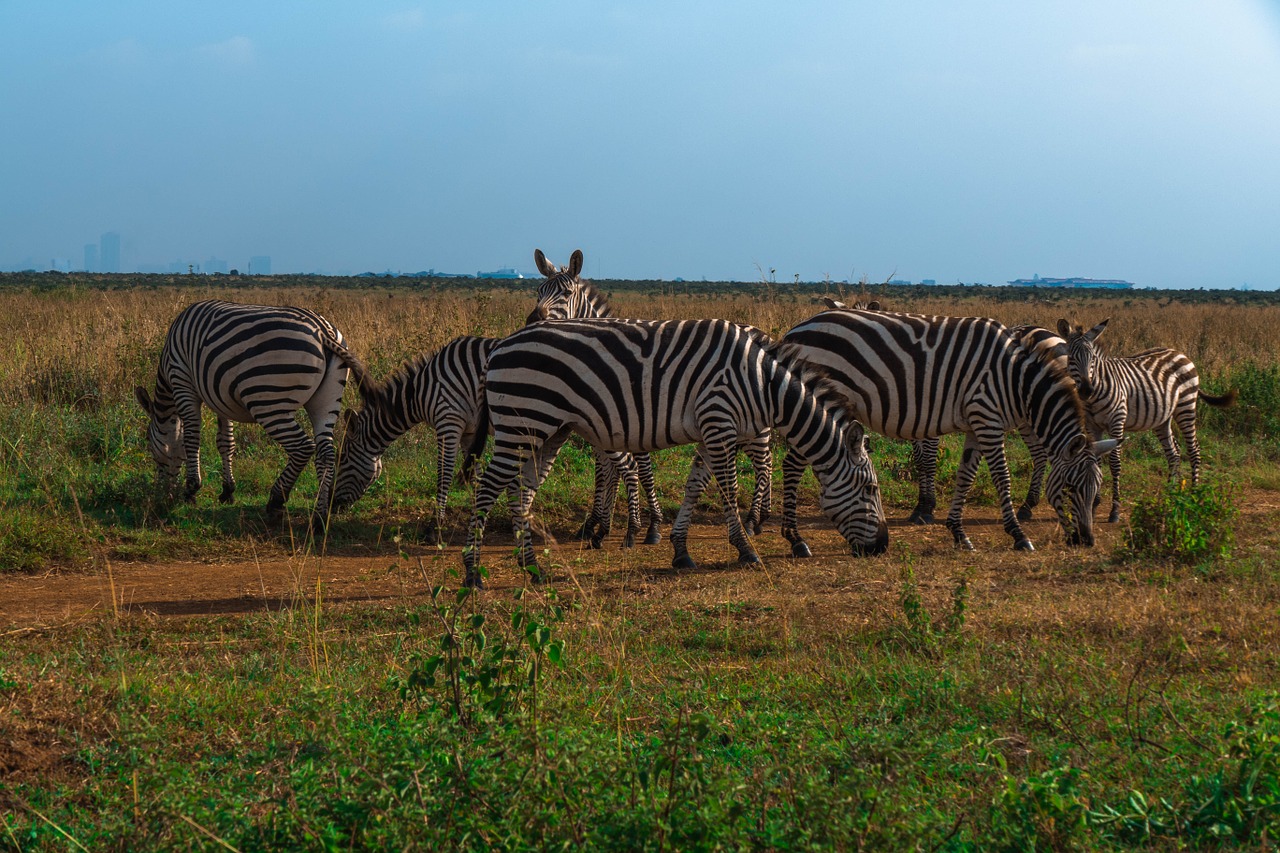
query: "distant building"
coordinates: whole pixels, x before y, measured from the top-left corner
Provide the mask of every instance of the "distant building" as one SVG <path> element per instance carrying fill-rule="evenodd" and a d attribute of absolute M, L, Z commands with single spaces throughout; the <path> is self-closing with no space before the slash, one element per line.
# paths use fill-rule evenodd
<path fill-rule="evenodd" d="M 1022 279 L 1009 281 L 1008 284 L 1015 286 L 1032 287 L 1077 288 L 1132 289 L 1135 285 L 1131 282 L 1120 280 L 1079 278 L 1042 278 L 1037 274 L 1031 279 Z"/>
<path fill-rule="evenodd" d="M 493 272 L 477 272 L 476 277 L 482 279 L 524 279 L 523 275 L 513 268 L 502 268 Z"/>
<path fill-rule="evenodd" d="M 116 232 L 108 232 L 101 235 L 100 242 L 100 271 L 107 273 L 120 273 L 120 235 Z"/>
<path fill-rule="evenodd" d="M 249 274 L 254 275 L 270 275 L 272 270 L 270 256 L 251 256 L 249 264 Z"/>
<path fill-rule="evenodd" d="M 209 274 L 220 273 L 224 274 L 228 273 L 228 265 L 227 261 L 214 257 L 210 257 L 202 266 L 204 272 Z"/>
<path fill-rule="evenodd" d="M 84 249 L 84 270 L 87 272 L 98 272 L 98 244 L 85 244 Z"/>
<path fill-rule="evenodd" d="M 49 270 L 60 272 L 70 272 L 71 264 L 70 260 L 66 258 L 57 258 L 55 257 L 50 260 Z"/>

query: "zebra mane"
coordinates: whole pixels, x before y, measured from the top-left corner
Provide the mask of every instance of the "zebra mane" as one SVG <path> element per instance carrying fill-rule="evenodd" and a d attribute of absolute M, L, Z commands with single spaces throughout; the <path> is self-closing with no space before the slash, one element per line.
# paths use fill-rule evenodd
<path fill-rule="evenodd" d="M 336 338 L 325 335 L 326 343 L 356 378 L 361 397 L 367 400 L 370 394 L 375 392 L 378 384 L 372 377 L 365 363 L 341 341 Z"/>
<path fill-rule="evenodd" d="M 806 388 L 815 396 L 822 407 L 834 414 L 841 425 L 847 428 L 850 424 L 858 423 L 852 402 L 841 392 L 837 383 L 831 379 L 829 370 L 823 366 L 796 355 L 801 346 L 793 342 L 781 341 L 769 344 L 765 349 L 775 360 L 794 374 Z"/>
<path fill-rule="evenodd" d="M 1011 335 L 1014 340 L 1018 357 L 1037 363 L 1050 375 L 1055 383 L 1063 386 L 1069 391 L 1069 398 L 1083 430 L 1086 423 L 1086 408 L 1074 381 L 1067 370 L 1051 352 L 1040 348 L 1029 348 L 1022 345 L 1023 336 Z"/>
<path fill-rule="evenodd" d="M 438 352 L 437 350 L 420 354 L 403 362 L 383 380 L 371 382 L 367 391 L 362 387 L 362 396 L 364 400 L 364 408 L 378 408 L 385 404 L 392 390 L 405 384 L 420 375 Z"/>

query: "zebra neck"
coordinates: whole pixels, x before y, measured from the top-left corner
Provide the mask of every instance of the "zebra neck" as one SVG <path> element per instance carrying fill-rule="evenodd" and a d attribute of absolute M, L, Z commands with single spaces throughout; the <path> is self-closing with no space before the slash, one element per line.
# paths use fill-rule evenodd
<path fill-rule="evenodd" d="M 369 445 L 379 453 L 413 427 L 426 420 L 426 400 L 433 381 L 428 363 L 416 363 L 387 380 L 386 384 L 378 398 L 379 402 L 368 414 L 372 418 Z"/>
<path fill-rule="evenodd" d="M 838 463 L 843 445 L 843 436 L 832 413 L 828 412 L 819 399 L 804 383 L 799 376 L 775 362 L 769 384 L 772 390 L 772 404 L 771 421 L 790 445 L 809 462 L 816 474 L 824 474 Z"/>
<path fill-rule="evenodd" d="M 1025 355 L 1020 358 L 1020 380 L 1017 384 L 1021 392 L 1015 395 L 1016 403 L 1024 409 L 1020 414 L 1052 456 L 1064 453 L 1073 438 L 1085 433 L 1084 406 L 1066 374 L 1032 355 Z"/>
<path fill-rule="evenodd" d="M 174 416 L 176 412 L 176 405 L 172 387 L 165 371 L 161 370 L 157 374 L 153 400 L 154 412 L 157 420 L 166 420 Z"/>

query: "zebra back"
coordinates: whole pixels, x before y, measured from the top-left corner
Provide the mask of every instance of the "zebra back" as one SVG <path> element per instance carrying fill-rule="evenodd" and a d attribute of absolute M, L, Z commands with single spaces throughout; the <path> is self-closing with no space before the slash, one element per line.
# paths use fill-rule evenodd
<path fill-rule="evenodd" d="M 464 335 L 451 341 L 434 353 L 425 354 L 405 363 L 389 377 L 366 393 L 363 407 L 348 420 L 343 456 L 335 487 L 335 507 L 344 508 L 362 496 L 380 469 L 380 458 L 389 445 L 417 424 L 425 423 L 440 431 L 447 425 L 463 436 L 480 427 L 483 377 L 489 355 L 499 339 Z"/>

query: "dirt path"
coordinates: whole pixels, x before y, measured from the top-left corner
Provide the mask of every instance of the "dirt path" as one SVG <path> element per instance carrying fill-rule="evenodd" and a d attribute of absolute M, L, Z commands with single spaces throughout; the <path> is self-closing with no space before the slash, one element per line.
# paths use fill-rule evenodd
<path fill-rule="evenodd" d="M 274 610 L 315 599 L 318 590 L 326 606 L 358 602 L 395 602 L 424 595 L 449 569 L 461 566 L 460 547 L 437 549 L 415 545 L 404 560 L 392 554 L 353 556 L 276 555 L 259 560 L 230 559 L 219 562 L 128 563 L 89 573 L 69 572 L 0 578 L 0 635 L 101 617 L 114 611 L 145 612 L 162 617 L 186 617 Z M 567 538 L 550 547 L 550 562 L 609 585 L 612 576 L 666 584 L 692 575 L 701 583 L 733 583 L 763 571 L 794 574 L 833 573 L 870 582 L 894 576 L 898 543 L 907 542 L 921 577 L 941 576 L 962 566 L 1003 574 L 1010 570 L 1033 573 L 1045 568 L 1103 562 L 1123 535 L 1124 525 L 1097 525 L 1098 547 L 1089 551 L 1065 548 L 1055 522 L 1033 521 L 1025 527 L 1039 549 L 1035 554 L 1014 554 L 994 507 L 972 507 L 966 514 L 966 525 L 979 552 L 966 555 L 953 551 L 949 534 L 943 526 L 917 527 L 891 515 L 891 556 L 874 560 L 854 560 L 828 522 L 811 516 L 803 526 L 816 555 L 812 561 L 790 560 L 788 545 L 774 527 L 754 541 L 764 561 L 763 568 L 738 566 L 722 525 L 711 515 L 702 516 L 690 531 L 690 551 L 701 567 L 694 574 L 670 571 L 670 543 L 621 551 L 616 533 L 601 551 L 586 550 Z M 1280 512 L 1280 493 L 1253 490 L 1238 497 L 1240 535 L 1254 541 L 1270 534 Z M 514 565 L 509 545 L 496 536 L 486 543 L 486 562 L 495 568 L 489 587 L 499 590 L 524 584 Z"/>

